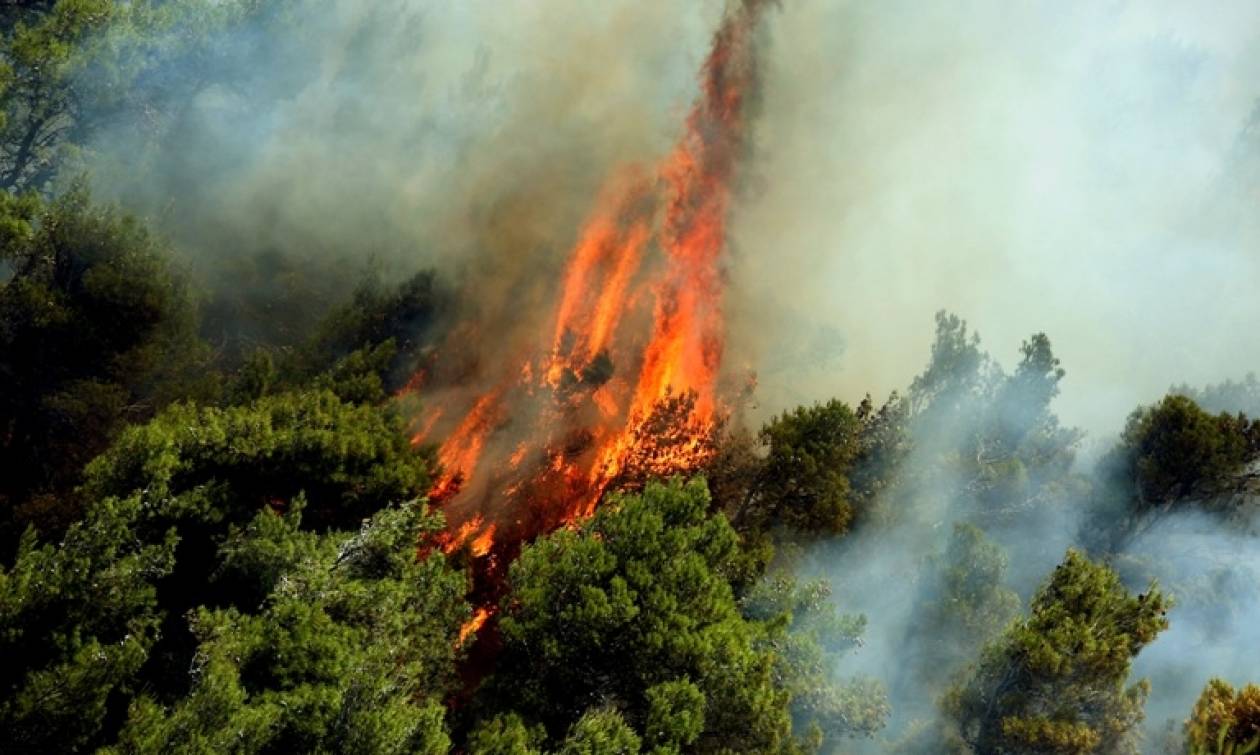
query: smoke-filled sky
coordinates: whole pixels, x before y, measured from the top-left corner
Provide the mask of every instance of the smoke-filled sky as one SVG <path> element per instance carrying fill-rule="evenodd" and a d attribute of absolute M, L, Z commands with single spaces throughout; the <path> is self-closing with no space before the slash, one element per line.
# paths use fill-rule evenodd
<path fill-rule="evenodd" d="M 1260 156 L 1239 140 L 1260 91 L 1260 6 L 1253 3 L 1087 2 L 839 3 L 807 0 L 788 4 L 774 25 L 756 166 L 764 189 L 739 217 L 739 283 L 774 301 L 781 320 L 834 329 L 847 348 L 827 355 L 810 377 L 809 390 L 838 389 L 846 395 L 901 385 L 925 362 L 933 309 L 949 308 L 972 322 L 991 351 L 1009 366 L 1022 339 L 1038 329 L 1049 333 L 1068 372 L 1059 406 L 1064 419 L 1098 431 L 1114 430 L 1137 401 L 1149 401 L 1174 382 L 1202 383 L 1258 368 L 1260 355 L 1248 333 L 1260 319 L 1260 300 L 1253 293 L 1260 267 L 1253 205 L 1260 195 L 1239 161 Z M 796 372 L 785 372 L 766 387 L 803 391 Z"/>
<path fill-rule="evenodd" d="M 1197 384 L 1241 375 L 1260 366 L 1249 328 L 1260 321 L 1253 204 L 1259 196 L 1260 132 L 1249 145 L 1245 124 L 1260 94 L 1260 4 L 1222 1 L 1208 8 L 1179 2 L 961 2 L 790 0 L 767 20 L 761 105 L 734 224 L 729 303 L 733 361 L 758 371 L 762 411 L 833 394 L 852 400 L 905 386 L 926 361 L 934 310 L 949 309 L 969 320 L 993 353 L 1009 366 L 1023 337 L 1047 331 L 1069 372 L 1058 407 L 1064 420 L 1104 434 L 1115 430 L 1129 410 L 1176 382 Z M 606 174 L 620 162 L 652 163 L 676 137 L 722 2 L 525 0 L 347 2 L 298 9 L 288 39 L 274 43 L 249 87 L 203 92 L 171 138 L 182 159 L 154 161 L 137 171 L 134 144 L 108 133 L 100 154 L 97 181 L 148 214 L 174 219 L 168 230 L 207 265 L 227 228 L 238 238 L 271 239 L 315 256 L 350 251 L 407 267 L 431 264 L 487 284 L 522 280 L 521 270 L 555 272 Z M 548 297 L 545 285 L 485 292 L 530 306 Z"/>

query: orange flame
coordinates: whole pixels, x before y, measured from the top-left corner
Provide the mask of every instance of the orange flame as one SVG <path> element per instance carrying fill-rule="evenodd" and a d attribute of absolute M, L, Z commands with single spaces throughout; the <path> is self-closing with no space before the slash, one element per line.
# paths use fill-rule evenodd
<path fill-rule="evenodd" d="M 472 539 L 470 546 L 470 550 L 473 556 L 478 557 L 484 556 L 490 552 L 494 542 L 493 538 L 496 528 L 495 524 L 491 523 L 482 532 Z"/>
<path fill-rule="evenodd" d="M 443 551 L 447 553 L 453 552 L 474 537 L 484 524 L 484 519 L 480 516 L 476 516 L 462 524 L 453 531 L 447 531 L 440 542 Z"/>
<path fill-rule="evenodd" d="M 575 371 L 607 347 L 626 308 L 627 288 L 639 268 L 643 250 L 651 237 L 650 188 L 639 176 L 633 176 L 626 185 L 616 184 L 615 191 L 606 193 L 603 204 L 589 221 L 571 255 L 555 320 L 551 363 L 547 374 L 552 385 L 557 383 L 566 368 Z M 603 285 L 593 286 L 597 277 Z"/>
<path fill-rule="evenodd" d="M 462 646 L 470 636 L 475 635 L 482 627 L 486 622 L 490 615 L 489 609 L 485 608 L 477 608 L 474 612 L 473 616 L 461 626 L 458 636 L 457 646 Z"/>
<path fill-rule="evenodd" d="M 439 458 L 444 472 L 434 487 L 438 494 L 432 497 L 443 498 L 456 491 L 452 490 L 460 479 L 471 475 L 476 466 L 487 438 L 496 423 L 500 395 L 498 391 L 493 391 L 481 397 L 440 448 Z M 439 417 L 442 411 L 439 407 L 434 414 Z"/>
<path fill-rule="evenodd" d="M 601 194 L 569 254 L 547 333 L 535 347 L 535 356 L 513 364 L 492 389 L 446 414 L 464 417 L 447 434 L 438 455 L 443 469 L 432 496 L 447 499 L 448 535 L 442 547 L 449 552 L 468 542 L 474 555 L 485 556 L 499 541 L 510 544 L 591 514 L 608 486 L 636 465 L 656 475 L 695 469 L 707 460 L 706 441 L 724 409 L 717 385 L 724 351 L 723 261 L 735 168 L 746 143 L 745 109 L 756 80 L 753 34 L 764 1 L 745 0 L 720 25 L 701 75 L 701 94 L 688 115 L 680 140 L 654 171 L 619 170 Z M 668 405 L 687 416 L 671 417 L 668 433 L 652 424 L 658 408 Z M 452 398 L 434 408 L 418 439 L 428 436 Z"/>

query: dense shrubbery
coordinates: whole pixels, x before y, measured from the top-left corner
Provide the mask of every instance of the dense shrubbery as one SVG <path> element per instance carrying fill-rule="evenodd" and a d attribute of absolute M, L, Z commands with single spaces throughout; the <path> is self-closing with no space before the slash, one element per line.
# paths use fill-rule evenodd
<path fill-rule="evenodd" d="M 222 737 L 239 728 L 260 751 L 309 750 L 338 737 L 347 742 L 391 737 L 405 743 L 442 734 L 440 703 L 452 682 L 457 629 L 470 612 L 463 601 L 466 580 L 439 556 L 416 560 L 416 539 L 442 525 L 419 504 L 393 507 L 424 492 L 428 459 L 410 447 L 388 407 L 344 404 L 329 390 L 267 396 L 245 406 L 220 409 L 177 404 L 146 424 L 126 430 L 110 450 L 89 465 L 78 493 L 87 512 L 59 544 L 38 544 L 34 530 L 27 531 L 13 565 L 0 573 L 7 662 L 3 716 L 14 742 L 37 749 L 70 750 L 111 741 L 134 694 L 120 746 L 126 751 L 219 750 Z"/>
<path fill-rule="evenodd" d="M 1141 506 L 1156 506 L 1195 496 L 1206 497 L 1229 486 L 1231 476 L 1260 450 L 1260 426 L 1241 415 L 1220 414 L 1212 415 L 1202 409 L 1189 397 L 1170 394 L 1156 405 L 1140 409 L 1130 417 L 1122 437 L 1122 469 L 1133 480 Z"/>
<path fill-rule="evenodd" d="M 854 625 L 818 619 L 811 614 L 828 608 L 788 585 L 778 585 L 774 594 L 747 596 L 742 611 L 729 579 L 741 571 L 738 538 L 722 516 L 708 515 L 709 495 L 703 483 L 650 484 L 641 495 L 611 499 L 578 531 L 562 530 L 527 547 L 512 566 L 500 611 L 504 649 L 481 700 L 488 710 L 508 709 L 528 726 L 540 725 L 547 739 L 557 739 L 609 706 L 647 750 L 796 752 L 825 738 L 871 733 L 881 726 L 885 704 L 877 688 L 864 684 L 839 688 L 821 670 L 823 647 L 856 640 Z M 483 726 L 499 727 L 505 718 Z"/>
<path fill-rule="evenodd" d="M 0 460 L 0 501 L 11 538 L 30 522 L 50 531 L 62 529 L 80 513 L 70 492 L 80 468 L 104 448 L 127 422 L 143 420 L 176 397 L 205 395 L 206 387 L 194 372 L 207 360 L 205 350 L 194 338 L 193 311 L 182 283 L 171 269 L 168 254 L 138 222 L 115 211 L 93 206 L 83 190 L 78 189 L 52 202 L 0 193 L 0 260 L 11 265 L 11 275 L 0 289 Z"/>
<path fill-rule="evenodd" d="M 612 502 L 579 532 L 561 531 L 527 548 L 512 568 L 501 608 L 502 660 L 451 730 L 446 702 L 459 690 L 460 626 L 470 617 L 467 577 L 439 554 L 417 558 L 417 544 L 442 521 L 414 501 L 428 489 L 433 456 L 411 445 L 387 388 L 396 372 L 399 336 L 427 311 L 430 285 L 417 278 L 395 295 L 373 294 L 374 307 L 339 311 L 296 360 L 285 352 L 260 351 L 244 364 L 203 373 L 194 381 L 160 372 L 172 359 L 133 379 L 162 398 L 90 436 L 57 438 L 79 461 L 46 473 L 49 500 L 73 501 L 64 529 L 28 527 L 0 572 L 0 635 L 6 658 L 0 715 L 9 745 L 28 750 L 140 752 L 243 751 L 444 752 L 456 737 L 470 751 L 539 749 L 573 752 L 706 750 L 799 751 L 878 729 L 887 714 L 886 699 L 873 681 L 837 686 L 830 671 L 855 644 L 862 622 L 834 617 L 823 586 L 760 585 L 767 550 L 745 547 L 700 484 L 658 486 Z M 837 533 L 840 521 L 807 511 L 840 511 L 850 483 L 832 462 L 856 463 L 861 421 L 835 402 L 769 427 L 762 437 L 777 449 L 777 462 L 755 461 L 758 515 L 746 544 L 774 529 L 815 537 Z M 135 222 L 106 214 L 98 225 L 74 226 L 81 247 L 106 251 L 89 264 L 116 266 L 133 253 L 148 266 L 107 268 L 172 291 L 166 260 Z M 64 347 L 44 333 L 22 336 L 43 298 L 23 294 L 42 278 L 21 272 L 4 283 L 6 334 L 55 345 L 71 370 L 82 334 L 69 329 Z M 137 338 L 163 323 L 164 300 L 136 287 L 127 290 L 158 310 L 124 309 L 109 316 L 112 327 Z M 68 312 L 94 312 L 103 289 L 71 282 L 55 299 Z M 11 223 L 15 240 L 38 236 L 35 201 Z M 57 210 L 71 220 L 98 213 L 81 193 Z M 181 342 L 199 354 L 187 305 L 177 317 Z M 6 359 L 7 376 L 38 363 Z M 819 455 L 816 461 L 793 461 L 793 446 Z M 776 499 L 776 479 L 801 481 Z M 89 351 L 84 370 L 112 360 Z M 27 380 L 33 391 L 56 389 L 51 381 Z M 93 338 L 117 353 L 136 347 Z M 8 259 L 24 259 L 10 240 Z"/>
<path fill-rule="evenodd" d="M 944 704 L 956 727 L 952 735 L 976 752 L 1138 753 L 1138 725 L 1148 688 L 1145 681 L 1126 687 L 1132 658 L 1167 626 L 1165 614 L 1170 603 L 1155 589 L 1133 597 L 1124 589 L 1115 573 L 1072 550 L 1034 597 L 1028 618 L 1018 621 L 985 651 L 970 678 L 950 692 Z"/>
<path fill-rule="evenodd" d="M 837 400 L 785 412 L 756 433 L 729 426 L 706 459 L 712 483 L 652 483 L 650 459 L 626 472 L 619 486 L 634 492 L 607 500 L 591 520 L 528 544 L 510 567 L 496 617 L 497 654 L 492 674 L 471 688 L 459 672 L 469 576 L 440 554 L 418 555 L 417 544 L 443 525 L 421 502 L 435 461 L 430 450 L 412 447 L 391 390 L 424 353 L 411 332 L 436 318 L 440 300 L 431 277 L 417 276 L 394 293 L 367 286 L 300 349 L 261 349 L 243 363 L 214 362 L 196 339 L 194 314 L 160 247 L 131 219 L 95 208 L 81 191 L 54 202 L 8 199 L 5 255 L 15 270 L 2 289 L 7 424 L 5 512 L 14 540 L 0 574 L 0 649 L 10 661 L 0 673 L 0 718 L 8 744 L 26 750 L 447 752 L 808 752 L 878 733 L 891 715 L 887 695 L 874 680 L 838 681 L 844 658 L 861 644 L 862 617 L 836 615 L 825 583 L 797 584 L 789 574 L 809 545 L 944 515 L 960 520 L 944 551 L 922 561 L 918 620 L 934 628 L 930 640 L 907 636 L 908 677 L 927 699 L 943 694 L 943 718 L 895 745 L 902 750 L 1132 751 L 1146 687 L 1127 683 L 1130 659 L 1163 628 L 1166 602 L 1157 591 L 1132 597 L 1108 569 L 1071 552 L 1017 620 L 1018 596 L 1009 588 L 1001 534 L 1058 507 L 1089 482 L 1069 470 L 1077 433 L 1060 428 L 1048 407 L 1062 373 L 1043 335 L 1028 341 L 1016 372 L 1004 375 L 956 319 L 940 317 L 932 361 L 905 398 L 851 408 Z M 1218 489 L 1256 453 L 1254 424 L 1239 416 L 1208 414 L 1183 396 L 1136 412 L 1109 463 L 1122 463 L 1109 495 L 1134 512 Z M 1247 747 L 1249 692 L 1232 697 L 1211 686 L 1185 729 L 1189 748 Z"/>

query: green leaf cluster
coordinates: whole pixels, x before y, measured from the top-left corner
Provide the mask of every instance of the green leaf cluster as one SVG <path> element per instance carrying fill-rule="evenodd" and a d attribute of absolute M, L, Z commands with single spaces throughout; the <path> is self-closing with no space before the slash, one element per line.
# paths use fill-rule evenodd
<path fill-rule="evenodd" d="M 0 283 L 0 466 L 0 503 L 7 501 L 14 535 L 30 522 L 49 532 L 60 532 L 80 514 L 73 497 L 66 495 L 81 467 L 108 444 L 127 421 L 143 420 L 177 396 L 195 397 L 206 393 L 204 377 L 198 374 L 207 356 L 195 337 L 193 309 L 183 281 L 172 271 L 168 251 L 137 221 L 110 208 L 93 205 L 84 189 L 76 189 L 51 202 L 0 193 L 0 260 L 11 268 L 11 275 Z"/>
<path fill-rule="evenodd" d="M 1195 494 L 1209 495 L 1227 485 L 1230 477 L 1260 450 L 1260 426 L 1242 415 L 1210 414 L 1185 395 L 1169 395 L 1153 406 L 1141 408 L 1130 416 L 1121 439 L 1124 472 L 1132 480 L 1141 506 L 1156 506 Z"/>
<path fill-rule="evenodd" d="M 146 424 L 129 428 L 88 469 L 79 494 L 89 501 L 86 514 L 59 543 L 38 543 L 33 529 L 25 534 L 12 567 L 0 571 L 0 641 L 7 643 L 1 718 L 9 742 L 38 751 L 76 751 L 108 745 L 115 752 L 446 752 L 445 702 L 454 687 L 459 627 L 468 617 L 466 578 L 438 554 L 418 559 L 418 542 L 442 529 L 443 521 L 412 500 L 428 485 L 428 461 L 401 433 L 401 419 L 387 407 L 346 403 L 326 388 L 272 395 L 227 408 L 174 404 Z"/>
<path fill-rule="evenodd" d="M 1111 569 L 1071 550 L 1034 596 L 1028 616 L 1016 622 L 987 650 L 968 678 L 946 696 L 945 708 L 956 726 L 955 736 L 976 752 L 1062 753 L 1137 753 L 1137 730 L 1149 686 L 1144 682 L 1127 685 L 1132 658 L 1167 626 L 1168 601 L 1156 588 L 1131 596 Z"/>
<path fill-rule="evenodd" d="M 522 742 L 529 748 L 586 736 L 583 720 L 624 751 L 637 752 L 632 740 L 606 711 L 614 710 L 649 752 L 794 752 L 816 746 L 822 734 L 793 726 L 793 704 L 802 703 L 801 712 L 857 708 L 832 699 L 803 700 L 822 674 L 820 660 L 799 649 L 783 651 L 793 617 L 773 605 L 751 618 L 741 612 L 727 575 L 739 569 L 738 539 L 724 517 L 709 515 L 709 493 L 702 482 L 651 484 L 640 494 L 613 498 L 577 530 L 560 530 L 526 547 L 509 569 L 508 590 L 499 607 L 503 649 L 496 671 L 479 694 L 480 710 L 503 711 L 496 718 L 486 715 L 470 741 Z M 865 726 L 851 721 L 844 734 L 863 732 Z M 815 676 L 801 681 L 812 660 Z M 883 703 L 875 702 L 877 720 Z"/>
<path fill-rule="evenodd" d="M 357 534 L 318 535 L 300 530 L 300 506 L 281 516 L 264 509 L 247 528 L 233 533 L 223 547 L 223 569 L 273 583 L 261 610 L 255 613 L 233 608 L 198 608 L 189 618 L 197 644 L 188 693 L 169 706 L 145 694 L 131 703 L 127 721 L 110 753 L 241 752 L 445 753 L 450 749 L 442 697 L 452 688 L 458 626 L 468 615 L 463 576 L 451 570 L 440 555 L 415 558 L 416 533 L 442 526 L 417 503 L 378 512 Z"/>

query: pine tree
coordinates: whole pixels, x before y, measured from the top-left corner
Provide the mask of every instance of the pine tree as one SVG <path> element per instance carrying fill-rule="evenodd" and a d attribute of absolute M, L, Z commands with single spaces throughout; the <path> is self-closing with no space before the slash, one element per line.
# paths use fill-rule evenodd
<path fill-rule="evenodd" d="M 957 736 L 977 753 L 1137 753 L 1137 730 L 1149 685 L 1144 681 L 1126 687 L 1132 658 L 1165 628 L 1168 601 L 1156 588 L 1135 596 L 1128 593 L 1112 570 L 1071 550 L 1034 597 L 1028 617 L 1017 622 L 987 650 L 969 678 L 946 695 L 945 708 L 957 726 Z"/>
<path fill-rule="evenodd" d="M 1212 679 L 1205 687 L 1184 726 L 1186 752 L 1190 755 L 1246 755 L 1260 750 L 1260 687 L 1249 685 L 1237 690 L 1222 679 Z"/>

